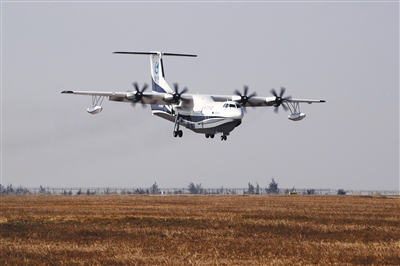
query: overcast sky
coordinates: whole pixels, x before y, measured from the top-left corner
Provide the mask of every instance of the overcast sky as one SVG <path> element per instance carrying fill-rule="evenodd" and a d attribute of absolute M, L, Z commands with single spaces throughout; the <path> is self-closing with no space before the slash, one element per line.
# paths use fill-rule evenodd
<path fill-rule="evenodd" d="M 23 186 L 78 187 L 149 187 L 155 182 L 162 188 L 186 187 L 191 182 L 207 187 L 246 187 L 249 182 L 266 188 L 273 177 L 281 188 L 310 188 L 399 190 L 399 2 L 338 2 L 190 3 L 24 2 L 2 2 L 1 76 L 1 176 L 3 185 Z M 308 115 L 302 122 L 291 122 L 283 110 L 276 115 L 271 108 L 248 108 L 242 124 L 233 131 L 225 143 L 184 129 L 184 138 L 172 138 L 173 124 L 151 115 L 151 109 L 124 103 L 104 101 L 102 114 L 90 115 L 85 111 L 91 104 L 91 96 L 61 95 L 64 90 L 130 91 L 134 82 L 150 84 L 150 66 L 148 56 L 116 55 L 112 51 L 156 51 L 198 54 L 197 58 L 167 57 L 164 61 L 167 82 L 189 87 L 189 93 L 230 94 L 246 85 L 260 96 L 269 96 L 272 88 L 286 87 L 288 95 L 297 98 L 326 99 L 326 104 L 301 105 L 301 110 Z"/>

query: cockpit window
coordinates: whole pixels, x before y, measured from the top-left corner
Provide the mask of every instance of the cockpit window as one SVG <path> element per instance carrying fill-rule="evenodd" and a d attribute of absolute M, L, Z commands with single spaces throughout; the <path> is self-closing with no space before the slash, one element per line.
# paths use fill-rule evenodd
<path fill-rule="evenodd" d="M 225 103 L 223 106 L 223 108 L 241 108 L 240 104 L 238 103 Z"/>

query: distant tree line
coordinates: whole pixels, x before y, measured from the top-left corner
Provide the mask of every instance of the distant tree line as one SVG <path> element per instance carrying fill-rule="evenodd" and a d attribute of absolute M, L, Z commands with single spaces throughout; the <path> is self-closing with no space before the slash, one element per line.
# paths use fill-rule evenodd
<path fill-rule="evenodd" d="M 73 192 L 73 189 L 67 190 L 62 189 L 62 192 L 55 194 L 70 195 L 86 195 L 109 194 L 146 194 L 148 195 L 163 194 L 166 192 L 159 189 L 158 184 L 155 182 L 151 187 L 147 188 L 125 189 L 116 189 L 106 188 L 101 191 L 98 189 L 88 189 L 85 191 L 80 190 Z M 207 194 L 237 194 L 237 189 L 225 189 L 221 187 L 217 189 L 207 189 L 203 188 L 201 183 L 197 184 L 190 182 L 186 189 L 174 189 L 171 194 L 183 194 L 187 193 L 196 195 Z M 0 183 L 0 195 L 28 195 L 32 194 L 47 195 L 54 195 L 54 188 L 52 192 L 49 188 L 43 187 L 41 184 L 38 190 L 33 192 L 28 189 L 21 186 L 17 187 L 13 187 L 12 184 L 5 186 Z M 266 188 L 261 188 L 258 183 L 254 185 L 249 182 L 247 188 L 242 190 L 244 194 L 280 194 L 280 190 L 276 181 L 273 178 Z M 308 189 L 301 194 L 313 195 L 322 193 L 318 193 L 313 189 Z M 281 190 L 285 194 L 290 194 L 297 191 L 294 186 L 292 190 L 288 189 Z M 349 190 L 339 189 L 337 191 L 337 195 L 346 195 Z"/>
<path fill-rule="evenodd" d="M 276 182 L 275 181 L 273 177 L 272 180 L 269 184 L 268 187 L 265 188 L 265 192 L 268 194 L 279 194 L 279 192 L 278 183 Z M 256 195 L 261 193 L 261 190 L 259 185 L 256 181 L 256 186 L 250 183 L 248 183 L 248 189 L 246 193 L 247 194 L 256 194 Z"/>
<path fill-rule="evenodd" d="M 120 192 L 120 194 L 159 194 L 164 193 L 158 187 L 156 181 L 149 189 L 138 188 L 134 190 L 123 189 Z M 14 188 L 11 184 L 6 187 L 0 184 L 0 194 L 7 194 L 26 195 L 32 193 L 27 189 L 22 187 Z M 204 194 L 208 194 L 210 193 L 207 189 L 203 188 L 201 183 L 199 184 L 194 184 L 192 181 L 188 186 L 188 190 L 190 194 L 195 194 L 199 195 Z M 278 182 L 277 184 L 274 179 L 273 177 L 267 188 L 264 189 L 267 194 L 279 194 Z M 248 182 L 248 191 L 242 191 L 246 194 L 261 194 L 261 189 L 257 181 L 255 186 Z M 223 187 L 213 190 L 211 194 L 237 194 L 236 189 L 224 189 Z M 94 195 L 99 194 L 99 191 L 87 189 L 86 192 L 80 189 L 74 194 L 77 195 Z M 45 188 L 41 184 L 37 193 L 44 195 L 50 195 L 52 194 L 49 188 Z M 111 188 L 106 188 L 101 194 L 119 194 Z M 72 190 L 65 190 L 63 189 L 61 195 L 74 195 Z M 181 188 L 177 190 L 174 190 L 174 194 L 184 194 L 184 192 Z"/>
<path fill-rule="evenodd" d="M 21 186 L 16 188 L 13 187 L 12 184 L 7 185 L 7 187 L 6 187 L 1 184 L 0 185 L 0 193 L 8 195 L 8 194 L 23 195 L 29 194 L 29 190 Z"/>

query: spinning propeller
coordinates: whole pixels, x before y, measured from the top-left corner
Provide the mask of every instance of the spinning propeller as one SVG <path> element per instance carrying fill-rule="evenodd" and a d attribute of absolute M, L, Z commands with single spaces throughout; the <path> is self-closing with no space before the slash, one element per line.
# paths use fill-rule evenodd
<path fill-rule="evenodd" d="M 283 87 L 281 87 L 280 94 L 278 95 L 274 88 L 270 92 L 276 97 L 274 107 L 275 107 L 274 112 L 277 113 L 278 113 L 279 109 L 279 106 L 282 106 L 285 111 L 289 110 L 288 109 L 284 104 L 281 104 L 286 100 L 292 99 L 291 98 L 291 96 L 290 96 L 283 98 L 283 95 L 286 89 Z"/>
<path fill-rule="evenodd" d="M 143 101 L 143 97 L 150 97 L 143 94 L 147 89 L 148 88 L 148 84 L 144 84 L 142 89 L 140 90 L 137 82 L 133 82 L 135 83 L 132 83 L 135 88 L 135 92 L 129 92 L 125 98 L 133 102 L 132 103 L 132 104 L 135 108 L 135 104 L 140 101 L 143 106 L 144 108 L 145 106 L 145 102 Z"/>
<path fill-rule="evenodd" d="M 250 95 L 249 96 L 247 95 L 248 91 L 248 86 L 244 86 L 244 91 L 242 95 L 238 90 L 235 90 L 234 94 L 241 97 L 241 98 L 238 102 L 243 106 L 245 111 L 246 111 L 246 105 L 249 104 L 250 106 L 254 106 L 249 100 L 253 97 L 257 96 L 256 92 L 254 92 Z"/>
<path fill-rule="evenodd" d="M 180 101 L 181 99 L 181 95 L 187 92 L 189 90 L 185 87 L 180 93 L 179 91 L 178 84 L 176 83 L 174 83 L 174 91 L 176 91 L 172 94 L 171 95 L 172 97 L 171 102 L 175 102 L 176 103 Z M 182 99 L 183 101 L 186 99 Z"/>

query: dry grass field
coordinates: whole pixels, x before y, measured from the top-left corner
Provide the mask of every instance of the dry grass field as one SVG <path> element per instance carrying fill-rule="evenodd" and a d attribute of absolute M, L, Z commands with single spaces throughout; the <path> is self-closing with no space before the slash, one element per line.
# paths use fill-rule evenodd
<path fill-rule="evenodd" d="M 145 196 L 116 195 L 108 196 L 1 196 L 0 232 L 1 240 L 1 265 L 204 265 L 306 265 L 312 264 L 361 265 L 400 265 L 400 202 L 398 197 L 344 196 L 268 196 L 264 195 L 244 196 Z"/>

